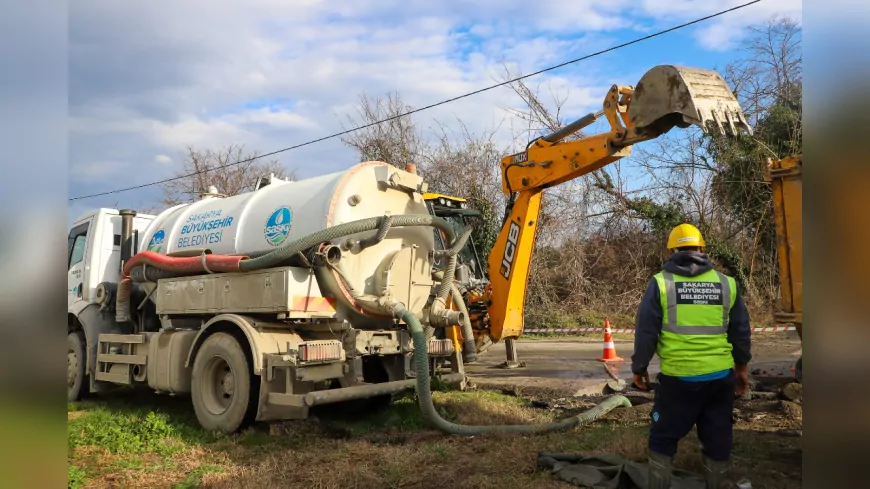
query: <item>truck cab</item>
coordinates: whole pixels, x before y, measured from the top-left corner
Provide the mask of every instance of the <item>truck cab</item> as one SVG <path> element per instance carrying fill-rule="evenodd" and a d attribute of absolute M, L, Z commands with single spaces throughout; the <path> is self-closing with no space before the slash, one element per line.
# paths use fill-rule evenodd
<path fill-rule="evenodd" d="M 122 253 L 121 213 L 116 209 L 101 208 L 96 211 L 84 214 L 74 221 L 68 235 L 68 312 L 77 315 L 89 304 L 94 303 L 98 284 L 105 282 L 118 282 Z M 140 214 L 133 218 L 133 241 L 126 246 L 131 246 L 130 253 L 135 254 L 138 249 L 137 237 L 153 219 L 152 215 Z"/>

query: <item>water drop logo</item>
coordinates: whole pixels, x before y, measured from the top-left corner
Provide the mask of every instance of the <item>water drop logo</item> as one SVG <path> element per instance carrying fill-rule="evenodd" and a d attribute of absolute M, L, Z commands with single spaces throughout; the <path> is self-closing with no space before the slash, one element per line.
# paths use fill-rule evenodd
<path fill-rule="evenodd" d="M 292 220 L 292 212 L 288 206 L 284 206 L 277 209 L 271 214 L 267 220 L 264 232 L 266 240 L 271 246 L 276 246 L 282 243 L 286 238 L 291 228 Z"/>
<path fill-rule="evenodd" d="M 162 245 L 165 239 L 165 232 L 163 229 L 159 229 L 153 236 L 147 247 L 148 251 L 156 252 L 160 252 L 162 248 Z"/>

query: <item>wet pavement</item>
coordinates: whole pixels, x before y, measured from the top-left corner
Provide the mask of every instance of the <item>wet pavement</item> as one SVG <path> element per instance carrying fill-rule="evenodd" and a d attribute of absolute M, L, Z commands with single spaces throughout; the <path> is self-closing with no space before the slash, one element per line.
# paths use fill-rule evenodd
<path fill-rule="evenodd" d="M 473 382 L 494 386 L 516 386 L 549 388 L 561 390 L 577 390 L 596 385 L 609 379 L 602 362 L 595 360 L 602 355 L 602 344 L 579 338 L 575 341 L 567 340 L 518 340 L 517 347 L 519 360 L 525 362 L 525 368 L 507 369 L 498 367 L 506 360 L 504 342 L 493 345 L 475 362 L 466 366 L 466 371 Z M 753 358 L 749 368 L 754 377 L 787 377 L 793 374 L 789 371 L 800 354 L 800 342 L 796 335 L 781 333 L 769 338 L 758 338 L 753 340 Z M 630 368 L 633 346 L 632 341 L 616 341 L 616 353 L 624 362 L 609 363 L 612 372 L 622 379 L 630 380 L 632 375 Z M 660 371 L 658 358 L 654 357 L 649 369 L 652 379 Z"/>

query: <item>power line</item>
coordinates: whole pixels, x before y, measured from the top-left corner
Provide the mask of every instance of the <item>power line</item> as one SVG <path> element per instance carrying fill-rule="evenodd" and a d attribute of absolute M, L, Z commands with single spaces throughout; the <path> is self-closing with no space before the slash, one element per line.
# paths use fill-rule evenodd
<path fill-rule="evenodd" d="M 762 1 L 763 0 L 756 0 L 725 10 L 636 39 L 578 58 L 509 80 L 448 99 L 373 122 L 312 140 L 267 153 L 231 163 L 200 171 L 139 185 L 77 197 L 69 198 L 68 201 L 79 200 L 144 188 L 186 178 L 210 171 L 234 166 L 299 148 L 338 137 L 363 129 L 377 125 L 443 105 L 497 88 L 531 77 L 623 48 L 668 33 L 729 13 Z"/>

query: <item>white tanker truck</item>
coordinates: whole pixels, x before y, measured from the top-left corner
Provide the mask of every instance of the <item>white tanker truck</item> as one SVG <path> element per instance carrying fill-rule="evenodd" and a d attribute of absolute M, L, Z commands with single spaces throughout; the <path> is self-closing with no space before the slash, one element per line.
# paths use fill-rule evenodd
<path fill-rule="evenodd" d="M 421 177 L 380 162 L 365 162 L 341 172 L 292 183 L 272 177 L 261 178 L 254 192 L 225 198 L 212 190 L 195 203 L 172 207 L 155 216 L 103 208 L 76 219 L 69 234 L 68 277 L 68 400 L 75 400 L 112 384 L 145 385 L 161 393 L 190 395 L 199 422 L 206 429 L 232 432 L 254 420 L 305 419 L 310 407 L 355 399 L 385 398 L 414 388 L 419 374 L 438 376 L 443 383 L 464 387 L 465 378 L 460 344 L 433 336 L 434 328 L 454 328 L 467 322 L 465 315 L 448 302 L 452 281 L 439 282 L 436 277 L 452 276 L 456 253 L 435 249 L 433 227 L 441 230 L 458 249 L 471 231 L 457 237 L 449 224 L 429 214 L 421 193 L 427 189 Z M 412 315 L 425 333 L 426 366 L 412 363 L 414 344 L 407 322 Z M 447 256 L 447 269 L 433 276 L 433 262 Z"/>

